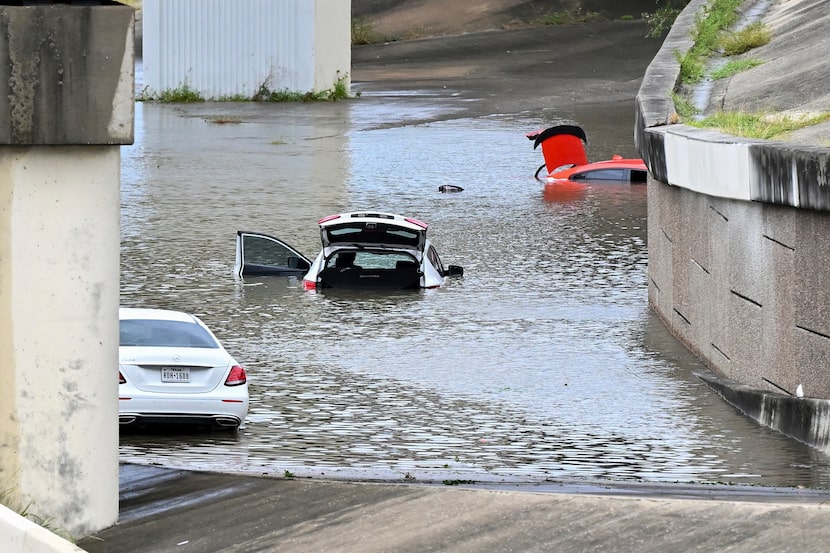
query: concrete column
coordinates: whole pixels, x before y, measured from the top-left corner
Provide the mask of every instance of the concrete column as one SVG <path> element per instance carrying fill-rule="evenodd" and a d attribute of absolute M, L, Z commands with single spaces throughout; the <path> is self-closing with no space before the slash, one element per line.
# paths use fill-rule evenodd
<path fill-rule="evenodd" d="M 8 492 L 32 512 L 79 538 L 115 523 L 118 515 L 118 427 L 117 372 L 118 353 L 120 145 L 133 142 L 134 86 L 133 9 L 113 2 L 0 6 L 0 117 L 0 492 Z"/>

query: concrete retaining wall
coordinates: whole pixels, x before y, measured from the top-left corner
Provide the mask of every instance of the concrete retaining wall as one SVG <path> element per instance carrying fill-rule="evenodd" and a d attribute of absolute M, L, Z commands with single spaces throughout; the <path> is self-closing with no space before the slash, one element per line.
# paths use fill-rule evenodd
<path fill-rule="evenodd" d="M 745 384 L 768 389 L 765 378 L 792 392 L 801 383 L 806 395 L 817 398 L 830 398 L 830 380 L 826 369 L 830 366 L 830 330 L 827 311 L 830 298 L 830 278 L 827 252 L 821 237 L 830 236 L 830 217 L 826 212 L 799 210 L 778 205 L 721 198 L 654 181 L 649 183 L 649 302 L 677 337 L 710 367 L 722 375 Z"/>
<path fill-rule="evenodd" d="M 649 303 L 676 337 L 718 374 L 721 395 L 758 421 L 820 447 L 828 446 L 827 428 L 830 382 L 830 259 L 824 244 L 830 230 L 830 150 L 825 146 L 743 139 L 678 124 L 671 95 L 679 79 L 678 53 L 682 55 L 693 44 L 689 33 L 706 0 L 692 0 L 674 25 L 661 50 L 650 65 L 637 98 L 635 142 L 652 175 L 649 181 Z M 800 383 L 810 402 L 775 402 L 776 417 L 769 417 L 769 397 L 789 397 Z M 740 393 L 722 393 L 731 381 Z M 790 4 L 810 4 L 813 0 L 791 0 Z M 816 34 L 816 40 L 825 40 L 824 32 Z"/>
<path fill-rule="evenodd" d="M 766 426 L 785 433 L 798 440 L 824 450 L 830 449 L 830 402 L 820 399 L 793 397 L 785 394 L 764 392 L 754 387 L 737 384 L 735 382 L 701 374 L 699 377 L 728 402 L 738 407 L 748 416 Z"/>

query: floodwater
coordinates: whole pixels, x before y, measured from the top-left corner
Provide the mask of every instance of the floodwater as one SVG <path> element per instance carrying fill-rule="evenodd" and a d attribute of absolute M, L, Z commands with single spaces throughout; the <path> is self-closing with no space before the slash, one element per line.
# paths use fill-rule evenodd
<path fill-rule="evenodd" d="M 136 105 L 136 145 L 122 148 L 122 305 L 181 309 L 199 314 L 248 370 L 251 395 L 250 415 L 240 432 L 121 433 L 120 460 L 196 469 L 318 477 L 529 482 L 575 478 L 655 482 L 725 483 L 830 488 L 830 460 L 826 454 L 761 427 L 734 410 L 693 375 L 706 369 L 669 335 L 647 305 L 646 187 L 606 185 L 564 194 L 548 193 L 532 176 L 543 160 L 524 133 L 563 122 L 579 122 L 589 135 L 589 159 L 604 159 L 615 153 L 634 157 L 631 105 L 602 105 L 564 111 L 451 118 L 461 100 L 394 92 L 329 103 L 271 104 L 206 103 L 192 106 Z M 384 294 L 304 291 L 296 278 L 265 277 L 237 280 L 232 274 L 236 230 L 259 231 L 278 236 L 312 257 L 320 247 L 316 220 L 332 213 L 362 209 L 401 213 L 426 221 L 444 263 L 463 265 L 466 276 L 435 290 Z M 448 183 L 465 188 L 460 194 L 441 194 L 437 188 Z"/>

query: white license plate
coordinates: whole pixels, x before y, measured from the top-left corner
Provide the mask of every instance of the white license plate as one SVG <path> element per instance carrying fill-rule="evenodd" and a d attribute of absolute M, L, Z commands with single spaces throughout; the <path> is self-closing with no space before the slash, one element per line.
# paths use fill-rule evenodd
<path fill-rule="evenodd" d="M 161 376 L 162 382 L 175 383 L 185 383 L 190 382 L 190 367 L 162 367 L 162 374 Z"/>

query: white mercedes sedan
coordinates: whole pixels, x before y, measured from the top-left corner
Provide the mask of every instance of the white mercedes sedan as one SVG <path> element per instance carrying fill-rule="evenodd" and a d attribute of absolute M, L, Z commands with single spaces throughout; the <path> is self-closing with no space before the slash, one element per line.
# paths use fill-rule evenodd
<path fill-rule="evenodd" d="M 244 422 L 248 410 L 249 398 L 246 371 L 224 348 L 208 327 L 196 316 L 179 311 L 122 307 L 119 311 L 120 325 L 119 370 L 119 425 L 141 426 L 162 423 L 185 424 L 235 430 Z"/>

